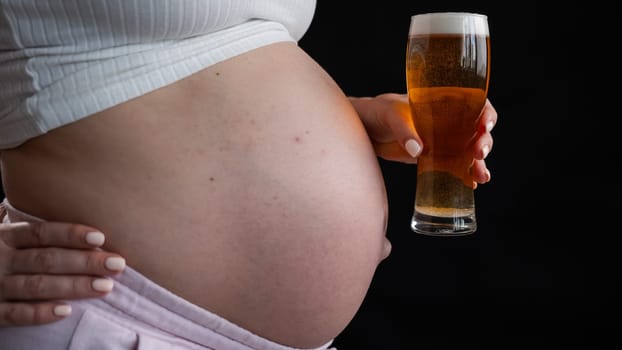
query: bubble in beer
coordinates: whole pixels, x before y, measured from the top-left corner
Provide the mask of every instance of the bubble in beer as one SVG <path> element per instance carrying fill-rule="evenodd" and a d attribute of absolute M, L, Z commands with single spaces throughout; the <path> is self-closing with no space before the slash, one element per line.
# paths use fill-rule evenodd
<path fill-rule="evenodd" d="M 417 205 L 422 207 L 437 208 L 447 208 L 468 209 L 473 207 L 473 193 L 472 188 L 465 185 L 461 179 L 448 172 L 442 171 L 427 171 L 419 174 L 417 178 L 418 184 L 418 189 L 426 189 L 417 193 Z"/>

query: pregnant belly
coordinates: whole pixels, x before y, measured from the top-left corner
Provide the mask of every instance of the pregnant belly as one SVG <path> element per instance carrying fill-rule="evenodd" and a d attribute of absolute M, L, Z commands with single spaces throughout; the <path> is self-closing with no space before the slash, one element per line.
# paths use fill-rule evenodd
<path fill-rule="evenodd" d="M 303 348 L 319 346 L 334 338 L 354 316 L 364 298 L 378 263 L 387 254 L 385 189 L 378 163 L 361 123 L 342 92 L 318 65 L 290 42 L 261 48 L 211 67 L 177 83 L 52 132 L 2 154 L 4 185 L 9 200 L 18 208 L 46 219 L 86 223 L 107 232 L 106 248 L 124 254 L 129 265 L 176 294 L 268 339 L 290 346 Z"/>

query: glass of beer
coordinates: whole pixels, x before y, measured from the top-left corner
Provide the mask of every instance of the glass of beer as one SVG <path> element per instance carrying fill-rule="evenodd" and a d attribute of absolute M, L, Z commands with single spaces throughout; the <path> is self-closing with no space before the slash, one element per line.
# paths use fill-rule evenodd
<path fill-rule="evenodd" d="M 490 67 L 490 43 L 487 16 L 482 14 L 459 12 L 439 12 L 413 15 L 411 19 L 407 45 L 406 66 L 407 87 L 411 112 L 415 127 L 423 142 L 423 150 L 418 158 L 417 169 L 416 195 L 411 227 L 414 232 L 436 236 L 453 236 L 470 234 L 476 231 L 477 225 L 474 200 L 475 185 L 470 170 L 474 160 L 471 148 L 477 134 L 477 122 L 487 98 Z"/>

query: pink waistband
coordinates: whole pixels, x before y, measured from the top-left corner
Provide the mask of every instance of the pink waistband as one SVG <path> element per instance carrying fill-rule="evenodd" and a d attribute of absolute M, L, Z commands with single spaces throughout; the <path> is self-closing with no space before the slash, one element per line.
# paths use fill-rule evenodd
<path fill-rule="evenodd" d="M 115 289 L 104 298 L 72 301 L 73 306 L 86 310 L 82 318 L 95 316 L 100 318 L 93 325 L 102 327 L 102 318 L 109 321 L 110 327 L 117 327 L 119 332 L 135 332 L 142 340 L 143 344 L 166 340 L 167 348 L 171 348 L 169 344 L 193 344 L 180 348 L 234 350 L 294 350 L 294 348 L 284 346 L 252 333 L 209 311 L 199 307 L 181 298 L 153 282 L 128 266 L 123 273 L 115 277 Z M 7 210 L 3 222 L 32 221 L 42 221 L 41 219 L 15 209 L 5 199 L 0 205 L 0 217 L 3 210 Z M 104 333 L 93 328 L 88 334 L 89 341 L 96 341 L 92 338 Z M 313 350 L 328 349 L 331 342 Z M 107 341 L 111 340 L 110 335 L 106 333 Z"/>

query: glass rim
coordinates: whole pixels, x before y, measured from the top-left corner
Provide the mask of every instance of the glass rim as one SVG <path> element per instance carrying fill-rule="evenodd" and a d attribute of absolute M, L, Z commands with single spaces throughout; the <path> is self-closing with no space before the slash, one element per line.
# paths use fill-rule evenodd
<path fill-rule="evenodd" d="M 487 19 L 487 15 L 482 13 L 475 12 L 471 12 L 449 11 L 439 11 L 437 12 L 431 12 L 421 13 L 415 14 L 411 16 L 411 19 L 414 19 L 415 17 L 432 16 L 446 16 L 467 17 L 481 17 L 485 19 Z"/>

